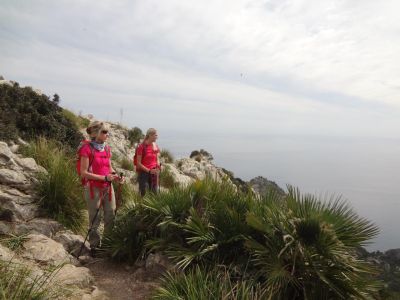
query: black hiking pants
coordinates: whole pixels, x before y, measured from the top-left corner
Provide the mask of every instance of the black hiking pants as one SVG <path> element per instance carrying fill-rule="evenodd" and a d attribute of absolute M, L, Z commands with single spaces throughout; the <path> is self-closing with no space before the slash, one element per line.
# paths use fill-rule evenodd
<path fill-rule="evenodd" d="M 144 172 L 140 172 L 138 177 L 139 189 L 140 193 L 143 198 L 144 194 L 145 196 L 146 190 L 148 190 L 155 193 L 158 191 L 158 180 L 157 175 L 151 174 Z"/>

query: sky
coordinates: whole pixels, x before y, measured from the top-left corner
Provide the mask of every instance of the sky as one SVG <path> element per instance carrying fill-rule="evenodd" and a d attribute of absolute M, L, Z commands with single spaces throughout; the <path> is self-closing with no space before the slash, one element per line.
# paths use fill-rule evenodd
<path fill-rule="evenodd" d="M 228 1 L 215 0 L 211 1 L 81 1 L 42 1 L 0 0 L 0 74 L 6 78 L 39 88 L 48 95 L 59 93 L 62 105 L 77 112 L 93 114 L 96 118 L 120 121 L 128 126 L 157 127 L 166 132 L 206 135 L 220 134 L 251 135 L 257 136 L 258 132 L 273 134 L 324 136 L 353 136 L 398 138 L 400 107 L 398 99 L 400 88 L 400 62 L 397 56 L 400 51 L 400 22 L 398 17 L 399 1 L 316 1 L 312 0 Z"/>
<path fill-rule="evenodd" d="M 349 198 L 358 211 L 378 224 L 382 230 L 375 249 L 400 248 L 400 240 L 395 229 L 399 227 L 400 193 L 399 177 L 400 161 L 400 58 L 400 0 L 342 0 L 212 0 L 113 1 L 75 0 L 0 0 L 0 75 L 26 86 L 38 88 L 51 97 L 56 92 L 61 98 L 61 105 L 77 113 L 92 114 L 98 119 L 120 122 L 129 127 L 138 126 L 144 130 L 150 127 L 158 128 L 161 144 L 179 155 L 188 155 L 191 150 L 204 148 L 211 152 L 218 163 L 246 180 L 261 174 L 283 185 L 288 183 L 300 186 L 302 190 L 320 193 L 331 191 Z"/>

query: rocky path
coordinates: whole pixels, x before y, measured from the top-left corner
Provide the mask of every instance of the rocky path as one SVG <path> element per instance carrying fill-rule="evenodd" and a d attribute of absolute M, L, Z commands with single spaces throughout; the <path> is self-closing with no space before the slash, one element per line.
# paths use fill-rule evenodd
<path fill-rule="evenodd" d="M 135 300 L 149 299 L 152 293 L 158 285 L 160 274 L 155 271 L 149 271 L 142 268 L 129 267 L 125 265 L 112 263 L 112 262 L 102 259 L 97 259 L 92 262 L 87 264 L 86 267 L 89 268 L 95 280 L 96 286 L 103 292 L 105 292 L 105 297 L 102 299 Z"/>

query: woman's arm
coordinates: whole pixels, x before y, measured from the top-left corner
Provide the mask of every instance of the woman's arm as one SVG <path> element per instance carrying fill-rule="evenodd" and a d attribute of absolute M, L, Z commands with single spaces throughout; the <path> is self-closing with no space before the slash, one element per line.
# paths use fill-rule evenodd
<path fill-rule="evenodd" d="M 142 164 L 142 155 L 137 155 L 137 167 L 141 170 L 142 170 L 147 173 L 151 172 L 150 171 L 150 169 L 149 169 Z"/>

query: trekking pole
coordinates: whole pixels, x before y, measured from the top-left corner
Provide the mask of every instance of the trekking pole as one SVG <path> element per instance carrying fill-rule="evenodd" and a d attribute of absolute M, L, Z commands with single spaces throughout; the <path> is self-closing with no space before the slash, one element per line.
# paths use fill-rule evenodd
<path fill-rule="evenodd" d="M 157 176 L 158 177 L 157 179 L 158 189 L 158 193 L 160 193 L 160 188 L 161 184 L 160 180 L 161 168 L 162 163 L 160 163 L 159 168 L 159 172 Z"/>
<path fill-rule="evenodd" d="M 79 258 L 81 254 L 87 240 L 91 231 L 93 230 L 93 227 L 99 213 L 99 211 L 102 205 L 103 201 L 103 199 L 105 195 L 103 195 L 100 200 L 99 207 L 98 207 L 94 216 L 92 220 L 90 228 L 89 228 L 83 243 L 82 244 L 77 256 L 77 258 Z"/>
<path fill-rule="evenodd" d="M 120 206 L 121 206 L 122 202 L 122 198 L 121 185 L 120 181 L 123 177 L 124 175 L 121 171 L 119 178 L 118 186 L 116 196 L 116 207 L 115 211 L 114 218 L 115 219 L 117 215 L 117 211 Z"/>

